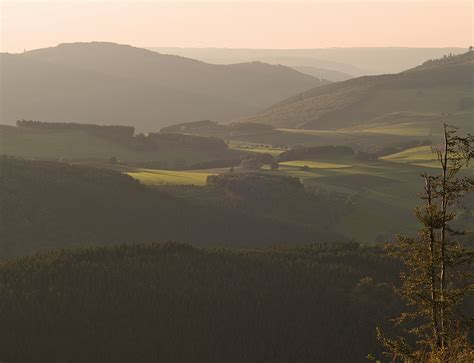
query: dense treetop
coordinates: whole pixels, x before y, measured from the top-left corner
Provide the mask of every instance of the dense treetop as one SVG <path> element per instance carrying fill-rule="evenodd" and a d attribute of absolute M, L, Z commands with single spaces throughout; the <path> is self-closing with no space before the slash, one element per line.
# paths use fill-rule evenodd
<path fill-rule="evenodd" d="M 349 244 L 317 245 L 244 250 L 200 249 L 185 245 L 169 244 L 143 246 L 135 245 L 59 251 L 11 261 L 0 266 L 0 336 L 1 342 L 0 359 L 8 361 L 112 361 L 261 362 L 265 361 L 282 362 L 294 361 L 305 362 L 364 362 L 368 352 L 378 353 L 375 337 L 375 324 L 396 313 L 399 304 L 389 286 L 399 266 L 384 256 L 380 249 Z"/>

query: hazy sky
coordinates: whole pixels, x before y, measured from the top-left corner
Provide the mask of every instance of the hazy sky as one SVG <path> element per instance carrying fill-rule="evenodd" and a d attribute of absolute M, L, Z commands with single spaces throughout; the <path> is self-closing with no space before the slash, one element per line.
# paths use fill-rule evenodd
<path fill-rule="evenodd" d="M 198 0 L 158 0 L 126 2 L 122 1 L 74 1 L 54 0 L 46 1 L 0 0 L 1 31 L 0 50 L 14 52 L 56 45 L 65 42 L 101 40 L 144 46 L 260 48 L 304 48 L 372 46 L 411 46 L 432 47 L 455 46 L 466 47 L 473 43 L 473 1 L 463 1 L 374 1 L 284 0 L 276 1 L 224 0 L 211 2 Z"/>

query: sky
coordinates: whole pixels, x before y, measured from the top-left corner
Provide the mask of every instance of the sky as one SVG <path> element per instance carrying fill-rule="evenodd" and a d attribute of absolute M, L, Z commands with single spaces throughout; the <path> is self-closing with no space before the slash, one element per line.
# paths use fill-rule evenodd
<path fill-rule="evenodd" d="M 193 0 L 105 1 L 75 1 L 53 0 L 48 1 L 0 0 L 0 51 L 13 53 L 56 45 L 60 43 L 87 41 L 108 41 L 146 47 L 205 47 L 293 49 L 335 47 L 396 46 L 419 47 L 467 47 L 473 43 L 473 1 L 416 1 L 400 0 L 396 1 L 374 0 L 370 1 L 288 0 L 227 0 L 213 1 Z"/>

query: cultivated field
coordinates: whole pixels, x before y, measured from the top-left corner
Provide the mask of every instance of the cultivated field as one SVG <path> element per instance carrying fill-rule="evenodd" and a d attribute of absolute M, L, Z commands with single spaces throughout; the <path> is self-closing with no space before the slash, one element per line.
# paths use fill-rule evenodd
<path fill-rule="evenodd" d="M 418 226 L 411 212 L 418 202 L 416 196 L 422 186 L 422 182 L 419 176 L 422 172 L 436 172 L 436 155 L 431 152 L 431 146 L 422 146 L 385 156 L 376 161 L 359 161 L 354 158 L 310 160 L 298 160 L 281 162 L 278 170 L 271 171 L 269 165 L 265 165 L 260 172 L 298 177 L 306 186 L 331 193 L 338 193 L 352 197 L 351 202 L 346 206 L 347 214 L 339 223 L 339 232 L 357 240 L 367 242 L 378 240 L 392 239 L 400 231 L 415 232 Z M 188 185 L 205 186 L 208 175 L 228 172 L 229 168 L 193 170 L 161 170 L 166 169 L 179 169 L 185 160 L 186 165 L 220 158 L 224 155 L 211 155 L 203 151 L 184 150 L 144 152 L 134 151 L 124 146 L 78 131 L 43 131 L 0 126 L 0 153 L 28 158 L 61 160 L 74 163 L 99 164 L 121 170 L 146 185 Z M 246 135 L 244 140 L 234 140 L 229 142 L 230 149 L 227 153 L 268 153 L 276 156 L 289 148 L 291 144 L 302 145 L 336 145 L 365 146 L 373 143 L 388 144 L 414 139 L 419 140 L 420 136 L 429 135 L 436 139 L 439 132 L 433 120 L 424 123 L 378 124 L 366 130 L 297 130 L 282 129 L 259 135 Z M 135 167 L 129 165 L 149 161 L 166 163 L 156 169 Z M 119 161 L 117 165 L 105 165 L 112 156 Z M 463 133 L 472 131 L 465 119 Z M 234 167 L 235 172 L 241 171 L 240 167 Z"/>
<path fill-rule="evenodd" d="M 436 153 L 432 151 L 432 146 L 421 146 L 419 147 L 411 148 L 394 154 L 383 157 L 380 159 L 393 162 L 404 163 L 415 165 L 438 168 L 439 166 Z"/>
<path fill-rule="evenodd" d="M 205 185 L 208 175 L 214 174 L 204 171 L 176 171 L 152 169 L 136 169 L 135 171 L 127 172 L 127 174 L 140 181 L 141 183 L 149 185 L 192 185 L 201 186 Z"/>
<path fill-rule="evenodd" d="M 272 171 L 265 165 L 260 172 L 297 177 L 309 188 L 315 188 L 331 193 L 338 193 L 352 197 L 351 202 L 347 207 L 347 213 L 338 226 L 340 232 L 357 240 L 369 242 L 377 240 L 391 239 L 402 230 L 408 232 L 415 232 L 418 227 L 412 212 L 417 203 L 416 194 L 421 191 L 422 181 L 419 175 L 425 171 L 433 171 L 432 167 L 427 169 L 423 164 L 432 162 L 432 155 L 426 152 L 426 148 L 415 148 L 405 152 L 405 157 L 395 154 L 378 161 L 358 161 L 353 159 L 316 161 L 312 160 L 299 160 L 280 163 L 280 170 Z M 229 168 L 188 171 L 172 171 L 143 169 L 127 173 L 145 184 L 154 185 L 205 185 L 208 175 L 227 172 Z M 304 165 L 309 166 L 309 170 L 301 170 Z M 235 168 L 235 172 L 240 172 L 241 168 Z"/>
<path fill-rule="evenodd" d="M 31 159 L 40 159 L 59 160 L 67 162 L 89 162 L 106 161 L 112 157 L 123 163 L 132 162 L 160 162 L 171 168 L 176 168 L 184 163 L 189 165 L 215 159 L 224 159 L 228 157 L 235 157 L 236 152 L 230 150 L 226 153 L 192 149 L 184 149 L 148 151 L 138 151 L 100 137 L 92 135 L 80 130 L 45 130 L 27 129 L 0 125 L 0 154 L 9 155 Z"/>

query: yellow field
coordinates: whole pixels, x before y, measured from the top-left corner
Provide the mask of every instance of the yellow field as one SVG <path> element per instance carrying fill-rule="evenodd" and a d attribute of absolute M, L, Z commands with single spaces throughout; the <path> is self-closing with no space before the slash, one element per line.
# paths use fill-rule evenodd
<path fill-rule="evenodd" d="M 280 154 L 284 151 L 286 150 L 283 149 L 276 148 L 269 146 L 271 145 L 267 145 L 267 147 L 263 147 L 260 145 L 249 143 L 244 143 L 240 142 L 230 141 L 229 143 L 229 147 L 234 150 L 245 151 L 249 152 L 262 153 L 267 153 L 275 156 Z"/>
<path fill-rule="evenodd" d="M 387 161 L 403 163 L 428 167 L 439 167 L 437 160 L 437 154 L 431 151 L 431 146 L 421 146 L 419 147 L 411 148 L 397 153 L 381 157 L 380 159 Z"/>
<path fill-rule="evenodd" d="M 201 186 L 205 185 L 208 175 L 213 175 L 213 173 L 209 173 L 205 171 L 176 171 L 152 169 L 138 169 L 132 172 L 127 172 L 127 174 L 144 184 L 149 185 L 162 185 L 166 184 L 171 185 L 194 185 Z"/>
<path fill-rule="evenodd" d="M 278 155 L 282 153 L 284 151 L 280 149 L 276 149 L 258 148 L 242 148 L 236 147 L 231 149 L 235 150 L 244 151 L 259 153 L 267 153 L 273 155 Z"/>
<path fill-rule="evenodd" d="M 276 130 L 289 133 L 303 134 L 310 135 L 327 135 L 342 134 L 345 132 L 341 132 L 333 130 L 323 130 L 303 129 L 296 129 L 280 128 Z M 348 131 L 348 133 L 356 133 L 359 131 Z"/>
<path fill-rule="evenodd" d="M 365 128 L 360 129 L 361 132 L 381 134 L 395 135 L 402 136 L 413 136 L 428 137 L 432 131 L 431 124 L 421 124 L 414 122 L 406 122 L 402 123 L 383 125 L 375 125 Z"/>
<path fill-rule="evenodd" d="M 322 169 L 336 169 L 349 167 L 352 165 L 324 162 L 305 160 L 295 160 L 297 161 L 292 161 L 280 162 L 279 164 L 283 166 L 299 167 L 308 166 L 309 168 Z"/>

